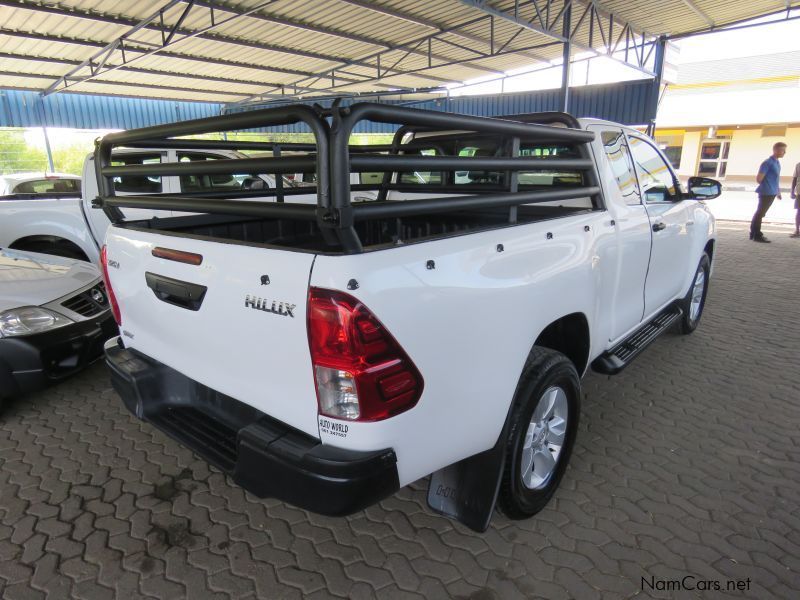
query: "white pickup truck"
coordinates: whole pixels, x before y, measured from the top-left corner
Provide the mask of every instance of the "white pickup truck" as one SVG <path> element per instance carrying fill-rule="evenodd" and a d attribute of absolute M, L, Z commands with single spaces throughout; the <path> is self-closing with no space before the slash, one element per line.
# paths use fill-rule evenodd
<path fill-rule="evenodd" d="M 99 265 L 99 254 L 109 221 L 102 211 L 91 210 L 91 203 L 97 195 L 97 180 L 93 155 L 89 155 L 84 163 L 82 182 L 73 176 L 60 176 L 42 193 L 31 188 L 31 194 L 17 187 L 16 191 L 9 189 L 7 195 L 0 194 L 0 247 L 48 254 L 89 261 Z M 224 174 L 220 175 L 195 175 L 156 177 L 129 176 L 116 178 L 114 184 L 116 193 L 120 195 L 203 193 L 207 195 L 222 194 L 243 190 L 274 190 L 276 180 L 270 175 Z M 136 165 L 171 162 L 190 162 L 225 159 L 245 158 L 240 149 L 258 150 L 273 153 L 276 145 L 244 142 L 221 142 L 218 149 L 210 149 L 187 139 L 177 148 L 128 148 L 115 151 L 113 163 L 119 165 Z M 138 210 L 125 211 L 128 217 L 137 219 L 174 216 L 171 211 Z M 283 185 L 292 186 L 289 180 L 280 180 Z M 40 175 L 41 183 L 51 183 Z M 8 177 L 9 181 L 17 181 L 19 177 Z M 76 185 L 67 187 L 64 182 Z"/>
<path fill-rule="evenodd" d="M 111 220 L 102 259 L 109 295 L 122 335 L 105 346 L 114 386 L 131 412 L 195 450 L 257 496 L 275 497 L 319 513 L 339 516 L 361 509 L 430 474 L 429 505 L 479 531 L 486 529 L 496 504 L 509 518 L 528 518 L 548 503 L 564 473 L 577 432 L 581 376 L 590 366 L 601 373 L 616 374 L 661 333 L 674 326 L 689 334 L 701 319 L 715 250 L 715 221 L 702 200 L 720 195 L 719 183 L 695 177 L 684 192 L 660 150 L 640 132 L 616 124 L 552 113 L 491 119 L 364 103 L 342 108 L 286 107 L 107 135 L 97 147 L 100 205 Z M 159 139 L 178 144 L 178 136 L 285 124 L 303 121 L 316 136 L 316 151 L 300 156 L 194 164 L 114 166 L 109 158 L 115 147 Z M 204 167 L 216 173 L 248 171 L 277 173 L 316 172 L 316 189 L 302 188 L 280 201 L 252 201 L 243 193 L 212 199 L 187 195 L 124 197 L 113 194 L 114 177 L 183 175 Z M 348 147 L 349 135 L 360 120 L 400 125 L 388 152 Z M 119 208 L 192 211 L 194 216 L 133 221 L 122 218 Z M 383 172 L 369 184 L 351 185 L 349 172 Z M 370 189 L 377 200 L 355 200 Z"/>

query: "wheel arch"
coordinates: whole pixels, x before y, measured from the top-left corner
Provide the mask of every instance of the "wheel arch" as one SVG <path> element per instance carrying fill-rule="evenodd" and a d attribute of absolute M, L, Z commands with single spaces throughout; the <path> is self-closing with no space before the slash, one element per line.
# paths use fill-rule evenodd
<path fill-rule="evenodd" d="M 575 312 L 563 316 L 553 321 L 545 327 L 534 342 L 534 346 L 545 347 L 562 353 L 570 359 L 579 374 L 583 374 L 588 366 L 591 343 L 589 323 L 585 315 L 579 312 Z"/>
<path fill-rule="evenodd" d="M 9 248 L 22 251 L 29 250 L 29 251 L 41 244 L 52 244 L 56 246 L 56 249 L 63 249 L 75 255 L 76 256 L 67 256 L 71 258 L 77 257 L 88 262 L 91 262 L 85 251 L 73 241 L 56 235 L 30 235 L 18 239 L 9 245 Z M 51 253 L 60 256 L 56 251 Z"/>
<path fill-rule="evenodd" d="M 715 239 L 712 238 L 708 240 L 705 246 L 704 251 L 709 255 L 709 259 L 713 262 L 715 246 Z"/>

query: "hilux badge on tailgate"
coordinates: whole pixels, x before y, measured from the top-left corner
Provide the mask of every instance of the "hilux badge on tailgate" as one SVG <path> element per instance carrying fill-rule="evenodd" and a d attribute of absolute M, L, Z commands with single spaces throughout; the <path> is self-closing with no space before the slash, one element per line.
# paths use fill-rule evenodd
<path fill-rule="evenodd" d="M 293 311 L 297 305 L 286 302 L 281 302 L 274 300 L 263 299 L 254 295 L 252 296 L 248 294 L 245 300 L 245 306 L 251 308 L 284 316 L 294 317 Z"/>

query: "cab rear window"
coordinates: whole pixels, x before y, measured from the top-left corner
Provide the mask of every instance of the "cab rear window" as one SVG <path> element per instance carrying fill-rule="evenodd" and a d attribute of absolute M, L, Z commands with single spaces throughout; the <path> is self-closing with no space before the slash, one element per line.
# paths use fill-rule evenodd
<path fill-rule="evenodd" d="M 12 194 L 44 194 L 75 193 L 81 191 L 80 179 L 67 179 L 52 177 L 39 180 L 29 181 L 17 184 L 11 191 Z"/>
<path fill-rule="evenodd" d="M 124 175 L 113 178 L 115 192 L 147 194 L 162 193 L 162 184 L 161 177 L 138 175 Z M 111 162 L 111 166 L 127 166 L 160 163 L 162 158 L 159 152 L 155 154 L 126 154 L 114 156 Z"/>

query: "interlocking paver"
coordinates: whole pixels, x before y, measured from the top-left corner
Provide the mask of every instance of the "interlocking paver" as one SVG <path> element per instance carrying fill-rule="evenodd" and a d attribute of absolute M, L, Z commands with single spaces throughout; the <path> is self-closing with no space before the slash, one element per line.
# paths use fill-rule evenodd
<path fill-rule="evenodd" d="M 751 579 L 751 589 L 728 597 L 796 598 L 800 592 L 800 373 L 797 367 L 800 244 L 788 238 L 789 229 L 773 233 L 771 246 L 748 243 L 743 225 L 721 222 L 719 250 L 703 323 L 693 336 L 666 335 L 617 378 L 586 375 L 580 430 L 571 465 L 553 502 L 535 519 L 514 522 L 495 514 L 489 531 L 482 536 L 431 512 L 425 507 L 426 481 L 416 482 L 380 504 L 343 520 L 314 515 L 272 499 L 256 499 L 188 450 L 125 412 L 101 363 L 57 387 L 12 401 L 0 418 L 0 598 L 214 598 L 462 598 L 466 599 L 678 597 L 672 592 L 642 590 L 642 577 Z"/>

